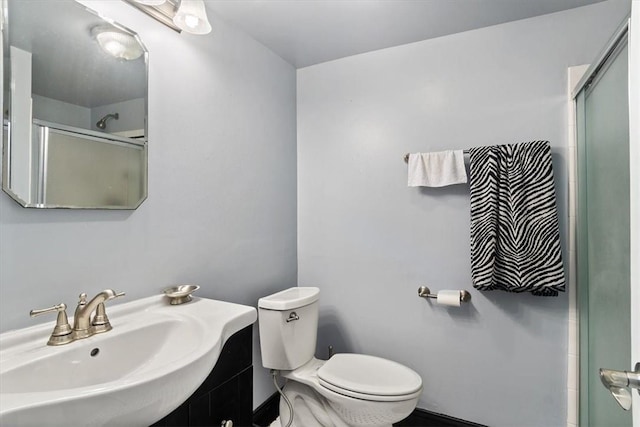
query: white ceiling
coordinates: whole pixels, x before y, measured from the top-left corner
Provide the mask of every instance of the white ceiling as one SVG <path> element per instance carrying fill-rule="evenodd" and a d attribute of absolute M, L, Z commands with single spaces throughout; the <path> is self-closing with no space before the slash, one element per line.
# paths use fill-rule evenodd
<path fill-rule="evenodd" d="M 214 28 L 212 36 L 215 37 L 215 15 L 235 25 L 268 47 L 297 68 L 303 67 L 361 53 L 501 23 L 595 3 L 603 0 L 205 0 Z M 129 62 L 115 61 L 100 50 L 90 36 L 90 29 L 103 21 L 98 17 L 85 11 L 84 7 L 72 1 L 9 0 L 10 43 L 33 53 L 34 92 L 40 95 L 88 107 L 113 103 L 146 94 L 144 58 Z M 86 88 L 80 91 L 74 89 L 81 86 Z"/>
<path fill-rule="evenodd" d="M 596 3 L 604 0 L 205 0 L 207 9 L 228 22 L 235 25 L 272 50 L 288 62 L 298 68 L 357 54 L 498 24 L 532 17 Z"/>

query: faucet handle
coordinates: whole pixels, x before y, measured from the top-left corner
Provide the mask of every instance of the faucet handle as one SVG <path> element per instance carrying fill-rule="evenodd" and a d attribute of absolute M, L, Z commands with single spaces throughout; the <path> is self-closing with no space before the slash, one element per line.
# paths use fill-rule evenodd
<path fill-rule="evenodd" d="M 42 309 L 34 309 L 30 311 L 30 316 L 32 317 L 36 317 L 41 315 L 44 314 L 52 312 L 64 312 L 67 308 L 66 304 L 62 303 L 59 304 L 48 308 Z"/>
<path fill-rule="evenodd" d="M 93 333 L 101 333 L 106 332 L 112 329 L 110 322 L 107 315 L 104 303 L 99 303 L 96 309 L 96 313 L 93 319 L 91 324 L 93 328 Z"/>
<path fill-rule="evenodd" d="M 119 297 L 125 296 L 127 294 L 124 292 L 117 293 L 112 289 L 107 289 L 102 292 L 105 293 L 109 296 L 104 300 L 104 302 L 112 300 Z"/>
<path fill-rule="evenodd" d="M 106 332 L 112 329 L 110 322 L 106 313 L 105 304 L 103 303 L 99 303 L 96 308 L 96 312 L 92 321 L 92 325 L 94 333 L 101 333 Z M 109 300 L 126 295 L 125 292 L 115 294 L 115 291 L 113 296 L 108 299 Z"/>
<path fill-rule="evenodd" d="M 112 289 L 106 289 L 101 292 L 97 295 L 102 295 L 104 296 L 103 301 L 109 301 L 118 297 L 125 296 L 125 292 L 115 293 L 117 292 Z M 85 301 L 86 303 L 86 294 L 82 294 L 80 295 L 81 299 L 83 295 L 84 295 Z"/>
<path fill-rule="evenodd" d="M 57 319 L 56 324 L 47 344 L 53 346 L 65 344 L 73 341 L 72 333 L 72 329 L 69 324 L 66 312 L 67 305 L 62 303 L 45 309 L 30 310 L 30 317 L 35 317 L 52 312 L 57 312 Z"/>

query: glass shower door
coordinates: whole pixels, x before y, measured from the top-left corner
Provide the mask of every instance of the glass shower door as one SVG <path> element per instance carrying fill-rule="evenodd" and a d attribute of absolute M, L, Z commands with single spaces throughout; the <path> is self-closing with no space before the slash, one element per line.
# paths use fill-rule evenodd
<path fill-rule="evenodd" d="M 580 425 L 592 427 L 630 427 L 632 423 L 631 411 L 624 411 L 600 381 L 599 368 L 630 370 L 631 362 L 630 277 L 630 220 L 628 54 L 627 42 L 623 41 L 606 61 L 594 81 L 577 96 L 578 168 L 578 205 L 577 220 L 578 289 L 580 313 Z"/>

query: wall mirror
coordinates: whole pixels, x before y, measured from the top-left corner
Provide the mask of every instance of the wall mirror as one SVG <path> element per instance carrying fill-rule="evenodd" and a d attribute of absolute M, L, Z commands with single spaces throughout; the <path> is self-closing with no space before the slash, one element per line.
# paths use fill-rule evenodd
<path fill-rule="evenodd" d="M 148 53 L 138 36 L 130 30 L 101 16 L 73 0 L 42 1 L 38 0 L 3 0 L 3 147 L 2 166 L 3 190 L 24 207 L 46 208 L 135 209 L 145 200 L 147 193 L 147 91 Z"/>

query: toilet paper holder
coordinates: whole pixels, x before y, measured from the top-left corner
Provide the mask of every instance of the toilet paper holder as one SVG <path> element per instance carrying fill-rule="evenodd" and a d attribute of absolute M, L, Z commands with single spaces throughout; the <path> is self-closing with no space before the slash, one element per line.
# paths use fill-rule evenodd
<path fill-rule="evenodd" d="M 429 288 L 425 286 L 421 286 L 418 290 L 418 296 L 420 297 L 437 299 L 437 294 L 432 294 Z M 464 290 L 460 290 L 460 301 L 463 302 L 469 302 L 471 299 L 471 295 L 468 291 Z"/>

